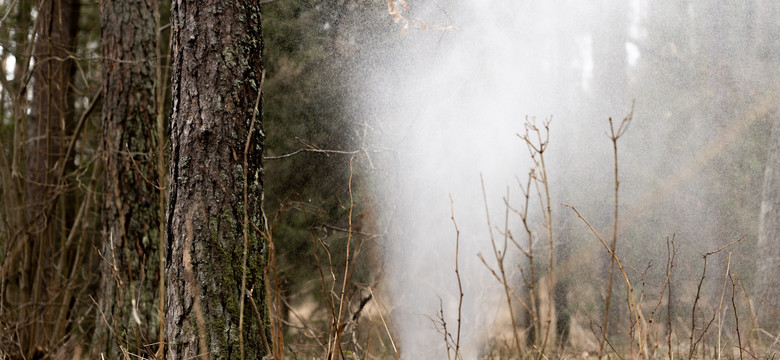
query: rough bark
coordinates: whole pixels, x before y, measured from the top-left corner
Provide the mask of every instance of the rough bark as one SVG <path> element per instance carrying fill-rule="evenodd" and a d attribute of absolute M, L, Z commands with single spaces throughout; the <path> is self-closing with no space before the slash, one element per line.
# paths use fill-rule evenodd
<path fill-rule="evenodd" d="M 263 229 L 261 206 L 263 185 L 262 170 L 263 135 L 262 116 L 257 114 L 247 153 L 245 151 L 261 80 L 262 35 L 259 2 L 246 0 L 231 2 L 215 1 L 177 0 L 172 3 L 172 100 L 171 149 L 166 234 L 166 330 L 169 358 L 181 359 L 192 358 L 206 351 L 211 359 L 239 358 L 260 359 L 266 354 L 265 337 L 268 332 L 268 319 L 265 315 L 264 246 L 255 228 Z M 248 230 L 245 294 L 242 294 L 244 230 Z M 259 320 L 250 301 L 255 303 L 263 319 Z M 242 325 L 241 320 L 242 298 L 244 302 Z M 249 223 L 244 222 L 245 210 Z"/>
<path fill-rule="evenodd" d="M 106 0 L 101 3 L 101 18 L 104 103 L 102 113 L 105 171 L 103 175 L 103 219 L 104 223 L 102 249 L 100 305 L 103 316 L 98 318 L 93 349 L 111 358 L 117 358 L 128 352 L 139 356 L 152 358 L 157 349 L 160 318 L 157 312 L 161 277 L 161 268 L 159 263 L 160 227 L 160 193 L 156 188 L 159 178 L 154 154 L 157 113 L 156 98 L 156 35 L 155 4 L 152 0 Z"/>
<path fill-rule="evenodd" d="M 775 332 L 780 329 L 777 319 L 780 319 L 780 114 L 774 114 L 774 121 L 765 171 L 763 190 L 763 198 L 761 206 L 760 224 L 757 248 L 759 252 L 757 268 L 757 278 L 756 296 L 758 300 L 757 310 L 760 327 Z"/>

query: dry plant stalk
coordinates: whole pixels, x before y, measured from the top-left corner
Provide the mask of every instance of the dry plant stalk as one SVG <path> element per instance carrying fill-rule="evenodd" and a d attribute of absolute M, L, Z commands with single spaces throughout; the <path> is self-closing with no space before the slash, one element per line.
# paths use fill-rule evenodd
<path fill-rule="evenodd" d="M 358 311 L 343 321 L 344 316 L 348 310 L 354 292 L 349 290 L 347 284 L 351 281 L 354 268 L 353 264 L 360 252 L 360 247 L 358 243 L 351 252 L 353 236 L 361 233 L 353 229 L 353 211 L 355 206 L 352 182 L 354 174 L 353 167 L 354 153 L 350 160 L 350 173 L 348 185 L 348 191 L 350 198 L 350 203 L 347 229 L 333 228 L 347 233 L 346 260 L 340 293 L 335 293 L 335 287 L 337 280 L 330 250 L 323 240 L 318 236 L 306 210 L 306 205 L 300 207 L 313 239 L 313 253 L 319 273 L 320 283 L 323 296 L 326 301 L 331 318 L 330 326 L 327 337 L 327 345 L 323 346 L 327 352 L 326 359 L 347 358 L 341 345 L 344 332 L 352 322 L 356 321 L 359 313 L 368 301 L 375 296 L 369 287 L 371 297 L 362 299 Z M 275 298 L 274 304 L 278 314 L 281 307 L 282 297 L 280 291 L 280 284 L 276 274 L 275 249 L 271 235 L 264 235 L 270 245 L 270 255 L 272 262 L 266 269 L 273 268 L 275 275 L 276 283 L 272 288 L 269 284 L 268 289 L 274 288 L 275 294 L 269 298 Z M 283 346 L 281 346 L 283 339 L 282 330 L 283 320 L 277 314 L 272 323 L 274 327 L 274 355 L 276 359 L 283 359 Z M 324 250 L 327 256 L 329 273 L 327 280 L 318 251 L 320 247 Z M 274 229 L 279 219 L 278 213 L 274 224 Z M 299 197 L 299 203 L 304 204 L 304 200 Z M 393 342 L 393 347 L 398 357 L 397 350 Z M 274 230 L 264 232 L 270 234 Z M 283 207 L 279 213 L 284 212 Z"/>
<path fill-rule="evenodd" d="M 732 287 L 732 291 L 731 300 L 734 313 L 735 324 L 735 328 L 737 335 L 739 354 L 740 352 L 740 360 L 743 360 L 743 349 L 740 331 L 739 326 L 739 321 L 737 308 L 735 300 L 735 282 L 733 277 L 731 273 L 728 273 L 728 277 L 731 283 Z"/>
<path fill-rule="evenodd" d="M 448 360 L 452 360 L 452 352 L 454 345 L 454 341 L 451 334 L 447 328 L 447 325 L 443 309 L 443 300 L 439 296 L 439 300 L 440 306 L 439 311 L 436 315 L 436 319 L 428 315 L 424 315 L 428 320 L 432 322 L 437 331 L 443 336 L 443 339 L 447 353 Z"/>
<path fill-rule="evenodd" d="M 721 336 L 722 330 L 722 316 L 723 312 L 722 310 L 723 300 L 725 295 L 726 285 L 726 281 L 729 277 L 730 268 L 731 262 L 731 252 L 728 252 L 728 258 L 726 268 L 726 275 L 724 275 L 722 290 L 719 304 L 717 313 L 718 323 L 717 346 L 717 359 L 720 360 L 722 356 Z"/>
<path fill-rule="evenodd" d="M 377 304 L 379 309 L 378 313 L 381 321 L 388 336 L 392 346 L 396 360 L 400 360 L 400 355 L 398 351 L 394 341 L 391 333 L 385 320 L 383 315 L 384 309 L 382 304 L 374 293 L 372 288 L 369 285 L 368 289 L 371 295 L 375 300 Z"/>
<path fill-rule="evenodd" d="M 451 212 L 451 218 L 456 234 L 455 268 L 455 273 L 458 281 L 459 301 L 458 305 L 457 326 L 455 346 L 455 354 L 454 359 L 458 360 L 459 358 L 461 327 L 463 297 L 464 296 L 460 274 L 459 269 L 459 240 L 460 231 L 454 216 L 454 202 L 450 194 Z M 448 358 L 449 356 L 449 350 L 448 352 Z"/>
<path fill-rule="evenodd" d="M 717 312 L 714 312 L 712 317 L 696 340 L 694 340 L 696 327 L 696 309 L 701 296 L 701 288 L 706 275 L 707 263 L 707 257 L 718 253 L 738 243 L 748 235 L 746 234 L 736 240 L 713 251 L 707 253 L 703 255 L 703 269 L 697 289 L 696 296 L 692 308 L 691 317 L 690 346 L 688 358 L 690 360 L 692 359 L 698 345 L 709 329 L 709 328 L 716 318 Z"/>
<path fill-rule="evenodd" d="M 638 325 L 640 322 L 640 315 L 634 295 L 634 290 L 622 264 L 619 259 L 604 240 L 592 226 L 579 212 L 576 208 L 570 205 L 564 204 L 562 205 L 573 210 L 578 217 L 587 225 L 591 232 L 595 235 L 602 245 L 609 253 L 612 258 L 613 258 L 621 273 L 627 286 L 629 297 L 629 306 L 635 321 Z M 644 339 L 641 327 L 640 326 L 638 336 L 640 339 Z M 643 348 L 644 344 L 640 342 L 639 349 Z M 642 354 L 640 351 L 640 357 Z"/>
<path fill-rule="evenodd" d="M 350 157 L 349 166 L 350 173 L 348 185 L 348 189 L 350 201 L 348 220 L 348 229 L 349 229 L 345 251 L 346 257 L 344 273 L 342 284 L 341 292 L 339 296 L 339 308 L 337 316 L 334 320 L 335 326 L 334 332 L 335 330 L 334 349 L 328 349 L 329 354 L 329 358 L 332 358 L 332 353 L 338 348 L 340 354 L 344 357 L 343 351 L 341 349 L 341 337 L 345 324 L 341 323 L 347 289 L 346 285 L 351 276 L 350 259 L 350 246 L 353 235 L 352 222 L 352 216 L 354 208 L 354 204 L 352 186 L 352 181 L 354 173 L 353 168 L 353 164 L 354 156 Z M 357 252 L 357 246 L 355 250 Z"/>
<path fill-rule="evenodd" d="M 633 117 L 634 106 L 632 103 L 632 107 L 629 113 L 621 122 L 616 131 L 612 117 L 609 118 L 610 132 L 609 138 L 613 145 L 614 163 L 614 209 L 613 234 L 610 248 L 613 255 L 616 251 L 618 224 L 619 194 L 619 173 L 618 148 L 617 144 L 618 140 L 627 130 Z M 602 335 L 600 340 L 598 358 L 602 358 L 609 325 L 609 314 L 612 290 L 615 257 L 610 257 L 607 285 L 607 293 L 605 299 L 605 309 L 602 328 Z"/>
<path fill-rule="evenodd" d="M 273 225 L 269 227 L 267 219 L 264 219 L 265 230 L 259 229 L 255 223 L 251 224 L 254 228 L 263 238 L 268 248 L 268 256 L 269 260 L 264 269 L 265 300 L 273 314 L 280 314 L 281 305 L 281 290 L 276 259 L 276 250 L 274 233 L 280 220 L 280 214 L 284 212 L 284 205 L 279 211 L 274 219 Z M 280 316 L 276 315 L 270 317 L 272 344 L 270 344 L 266 336 L 262 337 L 267 354 L 272 354 L 275 359 L 284 359 L 284 338 L 283 333 L 282 320 Z M 247 290 L 247 295 L 252 303 L 260 324 L 264 324 L 263 319 L 256 305 L 252 296 L 253 289 Z M 271 273 L 273 273 L 273 287 L 270 281 L 271 277 Z"/>
<path fill-rule="evenodd" d="M 517 264 L 524 284 L 528 291 L 530 306 L 519 300 L 518 300 L 526 309 L 534 330 L 534 334 L 540 334 L 538 315 L 538 309 L 536 301 L 536 271 L 534 263 L 533 238 L 533 234 L 528 221 L 528 211 L 530 200 L 530 188 L 533 177 L 534 169 L 529 172 L 528 181 L 524 188 L 520 186 L 522 192 L 524 197 L 524 206 L 522 211 L 511 208 L 506 198 L 504 204 L 520 217 L 527 235 L 528 250 L 523 249 L 521 245 L 516 241 L 510 231 L 509 237 L 517 249 L 527 258 L 528 262 L 529 273 L 527 276 L 521 264 Z"/>
<path fill-rule="evenodd" d="M 660 307 L 663 301 L 666 292 L 667 295 L 671 293 L 671 277 L 674 264 L 674 260 L 676 256 L 676 248 L 674 244 L 675 234 L 666 238 L 667 246 L 667 260 L 665 274 L 665 279 L 659 294 L 658 299 L 649 315 L 647 322 L 645 326 L 644 338 L 639 341 L 645 344 L 644 348 L 638 350 L 644 353 L 645 358 L 653 359 L 659 347 L 657 334 L 653 333 L 655 314 Z M 668 359 L 672 359 L 671 350 L 671 315 L 667 317 L 669 349 Z M 652 353 L 648 351 L 647 347 L 653 340 L 653 346 Z M 670 311 L 671 302 L 667 302 L 667 310 Z M 667 288 L 669 289 L 667 293 Z"/>
<path fill-rule="evenodd" d="M 525 126 L 525 135 L 518 135 L 525 142 L 534 165 L 530 175 L 534 182 L 543 216 L 544 226 L 547 233 L 549 250 L 548 251 L 547 293 L 548 298 L 546 320 L 541 346 L 535 347 L 538 352 L 537 360 L 541 360 L 544 355 L 552 326 L 554 279 L 553 269 L 554 265 L 554 242 L 551 205 L 549 184 L 544 154 L 549 144 L 549 125 L 553 119 L 547 119 L 543 122 L 544 136 L 536 123 L 536 118 L 527 118 Z M 536 316 L 537 327 L 537 331 L 542 329 L 541 318 Z M 538 331 L 535 336 L 540 336 Z"/>
<path fill-rule="evenodd" d="M 483 263 L 497 279 L 503 287 L 512 324 L 514 342 L 520 357 L 523 358 L 523 350 L 521 346 L 512 304 L 512 295 L 513 291 L 507 279 L 504 263 L 506 256 L 509 236 L 508 223 L 508 213 L 509 209 L 507 206 L 506 210 L 503 248 L 500 251 L 497 247 L 492 227 L 483 176 L 480 174 L 484 205 L 485 205 L 486 217 L 493 253 L 497 263 L 498 273 L 491 267 L 490 267 L 480 252 L 478 256 Z"/>
<path fill-rule="evenodd" d="M 536 125 L 536 119 L 526 117 L 525 135 L 517 134 L 526 144 L 533 165 L 529 173 L 527 185 L 520 187 L 524 197 L 523 210 L 514 209 L 509 203 L 509 189 L 504 199 L 505 209 L 505 223 L 503 231 L 504 241 L 501 250 L 497 247 L 490 218 L 484 181 L 481 177 L 483 197 L 491 242 L 497 269 L 493 269 L 484 258 L 482 254 L 478 254 L 479 258 L 503 287 L 512 323 L 514 345 L 518 352 L 518 356 L 523 357 L 523 348 L 515 318 L 512 303 L 512 297 L 526 310 L 531 321 L 536 338 L 532 347 L 537 353 L 536 359 L 547 358 L 544 354 L 549 339 L 552 326 L 553 300 L 548 301 L 546 309 L 546 323 L 542 324 L 541 310 L 538 306 L 536 288 L 537 278 L 534 257 L 534 235 L 529 224 L 528 217 L 532 182 L 534 185 L 543 217 L 543 223 L 548 240 L 548 261 L 547 284 L 548 300 L 553 298 L 554 239 L 552 225 L 552 214 L 548 178 L 544 154 L 549 143 L 549 125 L 551 120 L 544 120 L 543 131 Z M 517 295 L 507 279 L 505 264 L 509 240 L 528 260 L 529 271 L 527 275 L 521 264 L 517 265 L 524 283 L 528 290 L 530 305 Z M 522 247 L 509 230 L 508 220 L 510 210 L 518 215 L 522 222 L 527 235 L 527 250 Z M 541 336 L 541 346 L 535 345 Z"/>
<path fill-rule="evenodd" d="M 336 318 L 336 310 L 332 295 L 333 293 L 333 285 L 329 290 L 326 281 L 322 263 L 317 252 L 318 246 L 321 246 L 325 251 L 327 255 L 330 272 L 331 284 L 335 284 L 336 278 L 333 269 L 332 257 L 329 249 L 327 246 L 317 234 L 313 226 L 308 217 L 305 206 L 302 206 L 302 210 L 303 214 L 313 238 L 313 252 L 320 276 L 322 294 L 326 300 L 330 311 L 332 321 L 328 336 L 328 346 L 327 344 L 328 353 L 327 358 L 331 359 L 332 355 L 329 351 L 333 348 L 332 339 L 334 338 L 333 333 L 334 329 L 337 329 Z M 300 203 L 303 204 L 303 200 L 299 199 Z"/>

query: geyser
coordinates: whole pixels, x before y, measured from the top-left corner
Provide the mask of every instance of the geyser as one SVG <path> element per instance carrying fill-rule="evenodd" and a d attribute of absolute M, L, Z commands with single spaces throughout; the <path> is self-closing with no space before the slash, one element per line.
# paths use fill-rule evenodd
<path fill-rule="evenodd" d="M 441 319 L 454 338 L 458 312 L 458 284 L 455 273 L 455 230 L 451 213 L 460 230 L 459 268 L 464 292 L 460 346 L 464 360 L 483 356 L 491 338 L 509 339 L 507 306 L 503 288 L 487 267 L 496 265 L 489 234 L 501 240 L 505 228 L 517 233 L 524 231 L 516 215 L 506 217 L 507 205 L 523 203 L 519 183 L 525 183 L 532 164 L 525 143 L 518 137 L 528 116 L 541 120 L 553 117 L 547 163 L 552 191 L 553 224 L 556 232 L 556 266 L 561 265 L 559 281 L 576 286 L 580 279 L 588 290 L 578 294 L 579 305 L 603 307 L 604 265 L 610 259 L 581 222 L 559 203 L 574 204 L 599 230 L 610 236 L 614 182 L 612 148 L 606 135 L 608 116 L 619 120 L 630 111 L 633 98 L 637 101 L 632 128 L 621 140 L 621 213 L 627 214 L 626 224 L 621 224 L 618 247 L 637 268 L 666 261 L 666 236 L 676 233 L 681 254 L 694 258 L 755 229 L 756 220 L 734 221 L 729 230 L 717 224 L 728 214 L 714 211 L 722 198 L 709 191 L 714 186 L 722 186 L 724 173 L 709 169 L 731 161 L 725 155 L 737 140 L 733 136 L 765 125 L 754 115 L 745 127 L 732 128 L 727 118 L 705 130 L 713 105 L 723 106 L 723 94 L 688 104 L 679 99 L 698 93 L 687 84 L 701 80 L 703 88 L 732 93 L 761 77 L 745 70 L 735 88 L 717 88 L 727 81 L 714 76 L 706 79 L 694 76 L 685 84 L 674 76 L 685 76 L 702 56 L 697 54 L 717 48 L 690 39 L 718 40 L 717 26 L 676 31 L 672 26 L 724 15 L 701 4 L 673 10 L 658 4 L 648 16 L 649 1 L 608 1 L 595 4 L 478 0 L 405 3 L 391 0 L 387 21 L 398 20 L 393 33 L 375 34 L 379 46 L 365 48 L 384 55 L 366 57 L 357 77 L 359 116 L 372 126 L 372 146 L 385 152 L 373 158 L 372 183 L 379 196 L 381 222 L 389 234 L 381 246 L 385 254 L 383 285 L 403 359 L 447 358 Z M 549 249 L 534 188 L 531 220 L 536 254 L 544 260 Z M 505 265 L 520 297 L 524 290 L 517 265 L 528 265 L 515 249 Z M 683 265 L 674 279 L 696 279 L 701 269 Z M 590 351 L 597 339 L 585 325 L 577 335 Z M 747 213 L 757 209 L 758 201 L 746 201 L 731 208 Z M 650 267 L 649 275 L 662 277 L 663 266 Z M 677 17 L 673 25 L 657 22 L 671 14 Z M 601 309 L 584 316 L 601 319 Z M 750 38 L 751 34 L 733 33 L 735 39 Z M 644 277 L 640 270 L 630 268 L 631 276 Z M 581 310 L 566 309 L 566 320 Z M 758 170 L 745 175 L 751 179 L 762 176 Z M 747 99 L 733 111 L 751 106 Z M 683 46 L 693 60 L 682 59 Z M 546 269 L 541 268 L 537 281 L 546 276 Z M 648 285 L 659 278 L 647 277 Z M 478 258 L 483 253 L 487 266 Z"/>

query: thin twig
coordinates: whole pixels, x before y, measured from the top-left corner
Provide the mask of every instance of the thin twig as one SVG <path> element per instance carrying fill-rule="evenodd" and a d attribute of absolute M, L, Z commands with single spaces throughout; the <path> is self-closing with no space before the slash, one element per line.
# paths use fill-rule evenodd
<path fill-rule="evenodd" d="M 349 165 L 350 174 L 348 184 L 348 190 L 350 199 L 350 203 L 348 219 L 348 227 L 350 231 L 347 238 L 345 267 L 344 274 L 340 296 L 339 308 L 337 318 L 334 320 L 336 325 L 334 351 L 338 348 L 339 352 L 341 352 L 341 326 L 340 326 L 344 304 L 344 299 L 346 295 L 346 286 L 350 272 L 350 247 L 353 233 L 352 232 L 352 216 L 354 205 L 352 186 L 353 174 L 353 164 L 354 156 L 350 158 Z"/>
<path fill-rule="evenodd" d="M 616 252 L 617 237 L 618 231 L 619 188 L 620 183 L 618 173 L 619 168 L 618 153 L 618 140 L 627 130 L 633 116 L 634 105 L 632 104 L 631 112 L 622 120 L 616 132 L 611 116 L 609 119 L 610 133 L 609 138 L 613 144 L 614 164 L 614 209 L 613 230 L 611 246 L 612 253 Z M 610 257 L 607 286 L 607 292 L 605 300 L 605 307 L 602 336 L 600 341 L 598 359 L 602 357 L 604 344 L 608 332 L 610 307 L 613 283 L 614 265 L 614 257 Z"/>
<path fill-rule="evenodd" d="M 741 336 L 739 328 L 739 323 L 737 307 L 736 306 L 734 292 L 735 294 L 735 282 L 731 274 L 732 273 L 728 273 L 728 278 L 730 279 L 732 286 L 732 293 L 731 300 L 733 308 L 734 313 L 736 333 L 737 333 L 738 345 L 740 356 L 740 360 L 743 360 L 743 349 L 741 340 Z"/>
<path fill-rule="evenodd" d="M 454 202 L 450 194 L 451 212 L 451 218 L 456 234 L 455 268 L 455 271 L 458 283 L 459 297 L 458 309 L 457 326 L 455 349 L 455 360 L 459 359 L 460 342 L 462 309 L 463 297 L 464 296 L 461 279 L 459 271 L 459 239 L 460 231 L 454 216 Z"/>
<path fill-rule="evenodd" d="M 243 325 L 244 315 L 244 308 L 246 292 L 247 256 L 248 258 L 249 236 L 248 197 L 248 161 L 250 146 L 258 113 L 259 113 L 259 108 L 265 76 L 265 68 L 261 72 L 260 84 L 259 84 L 251 121 L 246 140 L 243 157 L 243 236 L 244 240 L 243 244 L 242 261 L 242 272 L 241 291 L 239 295 L 239 334 L 240 356 L 241 360 L 245 358 Z"/>
<path fill-rule="evenodd" d="M 396 359 L 400 359 L 400 356 L 394 341 L 392 337 L 392 335 L 382 314 L 382 310 L 383 308 L 379 300 L 374 293 L 371 287 L 369 285 L 368 289 L 371 294 L 371 296 L 378 300 L 376 301 L 379 306 L 379 309 L 378 313 L 391 343 Z"/>
<path fill-rule="evenodd" d="M 588 227 L 614 259 L 626 283 L 630 301 L 629 304 L 633 309 L 634 320 L 638 325 L 640 321 L 637 304 L 634 298 L 634 291 L 629 279 L 620 260 L 614 253 L 598 233 L 586 219 L 580 214 L 576 208 L 570 205 L 562 204 L 565 207 L 572 209 L 575 213 Z M 641 327 L 639 329 L 640 333 L 638 334 L 641 340 L 642 336 Z M 603 328 L 602 331 L 606 331 Z"/>
<path fill-rule="evenodd" d="M 522 358 L 522 349 L 517 331 L 517 327 L 512 304 L 509 285 L 507 279 L 504 266 L 504 261 L 506 254 L 507 245 L 506 234 L 505 237 L 503 252 L 496 247 L 495 239 L 493 234 L 484 181 L 482 174 L 480 174 L 481 185 L 486 215 L 486 219 L 489 231 L 489 234 L 494 255 L 496 259 L 498 270 L 501 276 L 499 280 L 504 289 L 504 290 L 513 330 L 513 336 L 516 347 Z M 484 263 L 486 264 L 484 259 L 478 254 Z M 508 218 L 508 208 L 506 211 Z"/>

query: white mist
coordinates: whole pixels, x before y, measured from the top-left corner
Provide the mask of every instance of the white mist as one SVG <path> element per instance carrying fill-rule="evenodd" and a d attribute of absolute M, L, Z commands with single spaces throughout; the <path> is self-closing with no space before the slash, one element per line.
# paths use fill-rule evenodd
<path fill-rule="evenodd" d="M 384 245 L 386 252 L 383 284 L 392 308 L 391 313 L 404 359 L 427 359 L 446 358 L 443 336 L 435 327 L 442 306 L 448 331 L 456 337 L 458 302 L 458 286 L 454 270 L 456 233 L 451 218 L 450 196 L 454 202 L 454 216 L 460 231 L 459 264 L 464 293 L 462 316 L 461 345 L 464 360 L 478 358 L 488 338 L 501 329 L 498 317 L 507 322 L 505 297 L 501 286 L 476 255 L 482 253 L 490 266 L 495 267 L 480 179 L 484 178 L 488 206 L 496 240 L 502 244 L 506 210 L 503 199 L 509 190 L 511 203 L 519 203 L 518 179 L 526 179 L 530 165 L 525 144 L 515 135 L 522 132 L 526 116 L 537 116 L 540 122 L 557 111 L 560 100 L 555 93 L 560 63 L 583 79 L 581 55 L 564 60 L 556 51 L 556 42 L 565 28 L 552 7 L 515 1 L 468 1 L 455 4 L 426 4 L 410 1 L 411 10 L 401 14 L 411 20 L 416 16 L 429 23 L 429 31 L 411 28 L 396 58 L 385 59 L 379 67 L 385 74 L 364 85 L 372 95 L 366 107 L 366 116 L 377 120 L 375 144 L 392 152 L 388 160 L 378 162 L 373 182 L 380 191 L 381 203 L 386 204 L 385 216 L 390 231 Z M 445 31 L 433 29 L 436 24 L 457 26 Z M 507 262 L 508 271 L 516 275 L 515 260 Z M 518 230 L 516 216 L 510 216 L 510 229 Z"/>
<path fill-rule="evenodd" d="M 381 223 L 388 235 L 380 246 L 385 254 L 382 285 L 403 359 L 446 359 L 443 336 L 435 329 L 441 305 L 449 333 L 456 336 L 458 291 L 455 273 L 455 232 L 451 217 L 450 196 L 454 201 L 454 215 L 460 230 L 460 269 L 464 290 L 461 338 L 463 359 L 479 358 L 491 336 L 506 336 L 506 305 L 502 287 L 476 255 L 482 253 L 490 266 L 495 267 L 480 179 L 484 178 L 489 215 L 497 241 L 503 242 L 505 208 L 503 199 L 509 190 L 511 204 L 520 204 L 518 181 L 525 182 L 530 166 L 527 149 L 515 133 L 522 133 L 526 115 L 541 120 L 553 116 L 547 166 L 553 193 L 554 222 L 565 221 L 569 229 L 584 230 L 581 223 L 557 204 L 574 204 L 598 229 L 610 229 L 612 218 L 612 149 L 606 136 L 608 116 L 619 120 L 630 111 L 635 74 L 665 74 L 665 63 L 644 56 L 641 42 L 648 28 L 643 17 L 649 2 L 602 1 L 597 3 L 502 0 L 408 1 L 410 10 L 400 13 L 410 24 L 407 35 L 402 34 L 404 20 L 396 24 L 395 33 L 375 34 L 380 44 L 392 43 L 392 48 L 364 48 L 366 52 L 379 51 L 384 55 L 360 66 L 358 116 L 371 127 L 371 148 L 381 152 L 372 156 L 372 183 L 378 195 Z M 666 259 L 664 237 L 677 232 L 680 247 L 692 254 L 730 242 L 737 235 L 756 230 L 749 228 L 732 229 L 734 233 L 718 234 L 709 215 L 700 210 L 715 207 L 718 198 L 703 190 L 713 181 L 700 173 L 710 160 L 687 166 L 698 170 L 690 179 L 678 180 L 681 162 L 701 149 L 718 129 L 691 133 L 679 149 L 664 143 L 678 124 L 695 123 L 686 114 L 707 114 L 710 103 L 673 108 L 666 99 L 677 93 L 694 98 L 688 89 L 675 87 L 675 80 L 661 77 L 653 89 L 643 88 L 645 97 L 638 99 L 633 128 L 621 139 L 621 210 L 626 218 L 624 227 L 644 224 L 647 238 L 619 240 L 619 251 L 638 245 L 649 260 Z M 568 241 L 574 251 L 596 246 L 587 259 L 575 263 L 591 289 L 583 303 L 600 306 L 599 286 L 603 286 L 595 256 L 601 254 L 597 241 L 585 230 L 577 236 L 558 236 L 558 244 Z M 541 222 L 537 221 L 537 257 L 545 258 L 548 250 Z M 649 119 L 645 114 L 661 114 L 666 107 L 689 111 Z M 682 35 L 673 32 L 661 48 L 672 48 Z M 509 230 L 523 233 L 516 216 L 510 216 Z M 506 266 L 516 280 L 519 255 Z M 428 30 L 413 27 L 417 18 L 428 24 Z M 660 184 L 680 183 L 666 193 Z M 455 26 L 438 31 L 435 25 Z M 598 311 L 587 315 L 600 319 Z M 698 274 L 679 274 L 679 279 Z M 391 36 L 398 41 L 380 41 Z"/>

